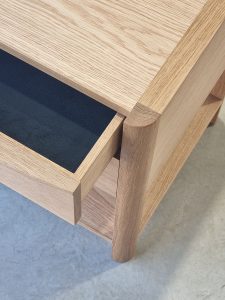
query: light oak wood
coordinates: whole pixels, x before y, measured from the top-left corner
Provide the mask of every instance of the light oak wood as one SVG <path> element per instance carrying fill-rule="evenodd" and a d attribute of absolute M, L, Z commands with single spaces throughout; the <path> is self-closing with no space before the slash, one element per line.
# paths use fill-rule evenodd
<path fill-rule="evenodd" d="M 165 0 L 131 0 L 81 0 L 12 0 L 8 1 L 1 1 L 0 8 L 0 47 L 51 75 L 113 108 L 123 114 L 127 115 L 137 103 L 151 81 L 156 75 L 201 10 L 207 0 L 181 0 L 177 1 Z M 218 0 L 214 3 L 224 2 Z"/>
<path fill-rule="evenodd" d="M 225 72 L 223 72 L 223 73 L 216 85 L 211 92 L 212 95 L 220 99 L 224 99 L 225 95 Z"/>
<path fill-rule="evenodd" d="M 147 111 L 154 109 L 161 115 L 152 164 L 148 174 L 148 185 L 152 184 L 169 158 L 197 111 L 219 79 L 225 68 L 225 2 L 219 2 L 217 7 L 215 1 L 210 0 L 204 8 L 192 27 L 177 47 L 165 65 L 160 71 L 157 76 L 132 112 L 129 117 L 136 126 L 148 126 L 148 117 L 151 124 L 151 113 Z M 190 42 L 190 39 L 194 41 L 200 39 L 202 43 Z M 216 18 L 216 22 L 214 22 L 213 13 Z M 208 33 L 204 33 L 207 27 Z M 191 47 L 192 51 L 187 47 Z"/>
<path fill-rule="evenodd" d="M 211 70 L 207 68 L 213 68 L 218 67 L 220 75 L 217 77 L 217 81 L 224 70 L 224 42 L 225 2 L 220 0 L 208 0 L 195 21 L 181 40 L 169 58 L 157 74 L 157 75 L 146 90 L 144 94 L 139 101 L 138 105 L 146 107 L 161 114 L 165 111 L 172 101 L 175 102 L 182 92 L 186 92 L 187 90 L 186 82 L 188 83 L 192 93 L 194 88 L 189 83 L 195 84 L 194 77 L 201 72 L 201 76 L 204 76 L 204 72 L 211 75 Z M 209 78 L 207 83 L 211 82 L 211 90 L 216 82 L 215 78 Z M 205 88 L 204 87 L 200 77 L 201 88 Z M 215 49 L 217 45 L 219 49 Z M 210 58 L 210 62 L 206 60 Z M 190 77 L 191 82 L 188 82 Z M 219 54 L 219 59 L 217 56 Z"/>
<path fill-rule="evenodd" d="M 210 123 L 209 122 L 209 127 L 214 126 L 216 123 L 218 119 L 221 107 L 220 107 L 213 117 Z"/>
<path fill-rule="evenodd" d="M 142 218 L 140 225 L 140 231 L 142 230 L 166 193 L 189 156 L 204 132 L 213 116 L 220 107 L 222 103 L 222 101 L 212 96 L 209 96 L 205 103 L 201 107 L 197 114 L 196 114 L 189 127 L 187 128 L 185 133 L 164 167 L 154 183 L 148 188 L 144 197 L 145 201 Z"/>
<path fill-rule="evenodd" d="M 141 220 L 139 224 L 139 232 L 143 230 L 146 224 L 163 198 L 179 172 L 206 129 L 212 117 L 219 108 L 221 107 L 222 101 L 211 95 L 207 99 L 195 116 L 185 133 L 156 180 L 152 186 L 148 188 L 144 196 L 145 201 L 143 207 Z M 97 234 L 108 241 L 112 241 L 113 237 L 113 230 L 115 213 L 117 185 L 119 166 L 119 161 L 116 159 L 112 159 L 108 166 L 99 178 L 90 192 L 83 202 L 82 207 L 82 216 L 79 222 L 80 225 Z"/>
<path fill-rule="evenodd" d="M 5 135 L 0 132 L 0 181 L 4 184 L 65 220 L 73 224 L 77 223 L 81 215 L 82 206 L 81 202 L 91 189 L 93 185 L 119 148 L 124 117 L 117 113 L 83 161 L 80 166 L 74 174 L 68 171 Z"/>
<path fill-rule="evenodd" d="M 113 258 L 119 261 L 129 260 L 134 254 L 136 241 L 141 220 L 142 209 L 146 198 L 144 196 L 146 192 L 153 184 L 179 143 L 187 128 L 223 72 L 225 67 L 225 1 L 209 0 L 195 21 L 150 85 L 138 103 L 125 121 L 124 125 L 121 160 L 119 174 L 118 190 L 116 204 L 116 215 L 113 242 Z"/>
<path fill-rule="evenodd" d="M 171 87 L 170 92 L 172 97 L 169 103 L 169 98 L 165 98 L 168 102 L 167 105 L 161 113 L 161 117 L 155 152 L 154 161 L 149 176 L 149 184 L 154 181 L 163 166 L 166 162 L 168 158 L 174 150 L 177 144 L 183 135 L 187 127 L 200 107 L 207 97 L 225 69 L 225 22 L 223 22 L 217 32 L 213 34 L 213 39 L 208 39 L 208 43 L 207 47 L 199 58 L 197 62 L 194 61 L 192 68 L 190 67 L 189 72 L 181 85 L 178 82 L 178 87 L 172 93 L 173 79 L 171 77 Z M 225 17 L 225 1 L 224 3 L 224 19 Z M 186 66 L 186 61 L 184 58 L 183 62 Z M 198 34 L 202 37 L 201 30 Z M 181 76 L 177 76 L 179 82 Z M 196 25 L 197 28 L 201 29 L 202 28 Z M 181 67 L 181 72 L 183 75 L 183 70 Z M 199 17 L 199 22 L 201 22 L 201 18 Z M 209 29 L 211 23 L 208 23 Z M 162 99 L 160 97 L 158 104 Z M 177 60 L 175 56 L 173 60 Z"/>
<path fill-rule="evenodd" d="M 113 237 L 113 232 L 115 213 L 115 205 L 117 186 L 119 163 L 117 159 L 113 158 L 96 182 L 90 192 L 82 202 L 82 215 L 79 224 L 84 227 L 105 239 L 111 242 Z"/>
<path fill-rule="evenodd" d="M 210 95 L 195 116 L 175 150 L 170 157 L 157 179 L 147 191 L 144 196 L 145 201 L 144 202 L 141 220 L 139 224 L 139 232 L 143 230 L 146 224 L 163 198 L 179 172 L 206 129 L 212 117 L 222 104 L 222 101 Z M 113 230 L 115 214 L 116 198 L 117 185 L 119 166 L 119 161 L 113 158 L 95 184 L 93 188 L 85 199 L 82 204 L 82 216 L 79 222 L 80 225 L 84 227 L 105 239 L 111 242 L 113 238 Z"/>
<path fill-rule="evenodd" d="M 210 95 L 205 102 L 200 108 L 180 141 L 155 181 L 151 186 L 146 189 L 143 197 L 141 214 L 139 221 L 135 223 L 138 224 L 138 232 L 142 231 L 144 227 L 165 195 L 171 185 L 182 167 L 203 134 L 209 123 L 212 118 L 221 106 L 223 101 L 211 95 Z M 129 233 L 133 225 L 132 223 L 135 218 L 137 211 L 136 205 L 132 204 L 133 212 L 132 217 L 127 214 L 125 219 L 124 215 L 122 220 L 127 226 L 125 239 L 123 235 L 119 249 L 121 250 L 115 257 L 115 251 L 113 256 L 115 260 L 122 262 L 129 260 L 134 254 L 135 248 L 135 244 L 137 233 L 135 232 L 132 238 L 132 248 L 130 246 Z M 116 203 L 116 217 L 118 213 L 118 203 Z M 122 227 L 115 229 L 116 230 L 121 234 Z M 140 183 L 137 178 L 135 184 L 138 183 L 138 189 Z M 122 208 L 125 213 L 129 207 L 123 208 Z M 140 201 L 141 197 L 137 197 L 136 202 Z M 131 253 L 127 254 L 130 248 L 133 249 Z M 120 253 L 125 253 L 125 259 Z M 122 204 L 125 206 L 125 202 L 121 202 L 120 209 Z M 111 213 L 112 215 L 114 212 L 113 207 Z M 118 164 L 113 167 L 118 168 Z M 141 182 L 141 187 L 142 186 L 143 182 Z M 133 190 L 135 188 L 133 184 Z M 114 170 L 115 174 L 116 170 Z"/>
<path fill-rule="evenodd" d="M 210 122 L 214 122 L 225 92 L 224 81 L 225 59 L 225 0 L 184 0 L 174 1 L 164 0 L 142 1 L 121 0 L 117 1 L 39 0 L 11 0 L 0 3 L 0 47 L 16 56 L 127 116 L 126 121 L 120 113 L 116 115 L 74 174 L 67 171 L 4 135 L 0 133 L 0 181 L 73 224 L 79 220 L 80 225 L 108 240 L 112 241 L 113 258 L 121 262 L 126 261 L 133 257 L 138 235 L 154 211 Z M 123 131 L 120 161 L 112 158 L 120 147 L 122 127 Z"/>
<path fill-rule="evenodd" d="M 220 99 L 224 99 L 225 95 L 225 71 L 220 78 L 216 85 L 211 92 L 211 94 Z M 220 109 L 218 109 L 218 110 L 212 119 L 209 125 L 210 126 L 214 126 L 217 121 L 220 111 Z"/>
<path fill-rule="evenodd" d="M 148 185 L 150 185 L 156 178 L 178 143 L 192 119 L 213 88 L 223 72 L 225 68 L 225 2 L 209 0 L 196 20 L 193 25 L 182 39 L 175 50 L 150 85 L 132 112 L 128 117 L 137 126 L 147 126 L 151 121 L 151 111 L 153 110 L 161 115 L 159 127 L 152 165 L 148 175 Z"/>
<path fill-rule="evenodd" d="M 19 143 L 3 134 L 4 133 L 0 133 L 0 182 L 4 184 L 43 207 L 47 209 L 65 220 L 73 224 L 77 222 L 80 217 L 81 206 L 80 203 L 80 185 L 79 181 L 76 181 L 72 173 L 64 169 Z"/>
<path fill-rule="evenodd" d="M 94 146 L 85 158 L 75 173 L 75 178 L 79 180 L 81 184 L 81 199 L 83 199 L 88 193 L 92 187 L 95 182 L 101 174 L 112 158 L 115 155 L 121 144 L 122 127 L 124 119 L 124 117 L 118 114 L 112 119 L 112 120 L 100 137 Z"/>
<path fill-rule="evenodd" d="M 122 149 L 120 157 L 120 163 L 116 205 L 115 222 L 113 234 L 113 258 L 118 261 L 124 262 L 134 257 L 139 227 L 139 222 L 142 214 L 144 193 L 146 189 L 147 179 L 147 174 L 151 168 L 158 128 L 158 114 L 152 113 L 152 123 L 150 127 L 134 127 L 127 119 L 124 123 L 122 146 Z"/>

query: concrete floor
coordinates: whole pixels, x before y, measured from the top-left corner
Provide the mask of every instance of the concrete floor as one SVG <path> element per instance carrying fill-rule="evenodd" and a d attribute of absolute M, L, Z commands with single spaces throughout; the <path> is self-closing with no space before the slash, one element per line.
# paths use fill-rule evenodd
<path fill-rule="evenodd" d="M 108 299 L 135 300 L 181 300 L 210 299 L 214 300 L 225 299 L 225 106 L 220 115 L 220 119 L 214 128 L 209 128 L 183 169 L 174 184 L 149 223 L 139 241 L 137 257 L 133 260 L 125 264 L 117 264 L 110 259 L 110 245 L 106 242 L 79 227 L 75 228 L 28 201 L 21 196 L 3 186 L 0 187 L 0 300 L 30 300 L 34 299 L 75 300 L 104 300 Z"/>

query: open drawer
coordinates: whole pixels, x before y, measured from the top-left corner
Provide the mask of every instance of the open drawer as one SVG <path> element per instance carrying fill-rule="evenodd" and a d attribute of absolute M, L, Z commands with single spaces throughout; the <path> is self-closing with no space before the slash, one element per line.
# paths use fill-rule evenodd
<path fill-rule="evenodd" d="M 81 217 L 82 201 L 88 193 L 99 176 L 120 147 L 120 142 L 123 117 L 110 109 L 27 64 L 0 50 L 0 182 L 4 184 L 74 225 Z"/>

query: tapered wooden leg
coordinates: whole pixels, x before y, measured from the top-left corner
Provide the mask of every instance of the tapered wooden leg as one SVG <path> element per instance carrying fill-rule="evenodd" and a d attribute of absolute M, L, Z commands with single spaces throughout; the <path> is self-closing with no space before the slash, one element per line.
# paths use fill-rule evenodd
<path fill-rule="evenodd" d="M 214 88 L 211 93 L 214 97 L 215 96 L 220 99 L 224 99 L 225 95 L 225 71 L 222 75 Z M 209 126 L 214 126 L 217 120 L 219 115 L 220 109 L 218 111 L 213 118 L 210 123 Z"/>
<path fill-rule="evenodd" d="M 124 123 L 122 146 L 120 159 L 120 163 L 118 184 L 116 204 L 115 221 L 113 237 L 113 258 L 121 263 L 129 260 L 135 255 L 136 243 L 140 228 L 143 210 L 144 199 L 155 149 L 156 141 L 160 119 L 160 117 L 157 113 L 149 111 L 145 112 L 143 107 L 136 107 L 135 112 L 130 114 Z M 211 93 L 218 98 L 222 99 L 225 95 L 225 73 L 224 73 Z M 215 122 L 217 116 L 211 121 Z"/>
<path fill-rule="evenodd" d="M 116 209 L 115 224 L 113 238 L 113 259 L 120 262 L 124 262 L 129 260 L 134 256 L 135 252 L 137 238 L 139 231 L 143 208 L 143 199 L 147 181 L 149 169 L 150 169 L 155 146 L 158 126 L 157 115 L 153 113 L 151 122 L 145 126 L 138 126 L 129 121 L 129 117 L 124 123 L 122 147 L 120 162 L 118 185 L 116 204 Z"/>

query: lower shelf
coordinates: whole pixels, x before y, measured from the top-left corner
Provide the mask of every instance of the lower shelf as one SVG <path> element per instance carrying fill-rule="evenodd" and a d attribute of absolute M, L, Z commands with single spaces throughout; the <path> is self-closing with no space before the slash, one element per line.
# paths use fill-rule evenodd
<path fill-rule="evenodd" d="M 222 103 L 223 102 L 213 96 L 209 96 L 205 103 L 201 107 L 189 126 L 180 142 L 159 175 L 156 181 L 149 188 L 146 194 L 140 231 L 141 231 L 155 210 L 177 175 L 179 171 L 184 164 L 188 157 L 199 140 L 213 117 L 219 109 Z M 79 222 L 79 224 L 98 235 L 107 240 L 112 241 L 114 223 L 117 182 L 118 178 L 119 162 L 117 159 L 113 158 L 98 180 L 95 184 L 94 187 L 82 203 L 82 216 Z"/>
<path fill-rule="evenodd" d="M 79 222 L 80 225 L 84 227 L 107 240 L 111 241 L 113 234 L 113 230 L 115 211 L 115 204 L 117 185 L 119 162 L 117 159 L 113 158 L 95 184 L 92 190 L 82 202 L 82 216 Z"/>

